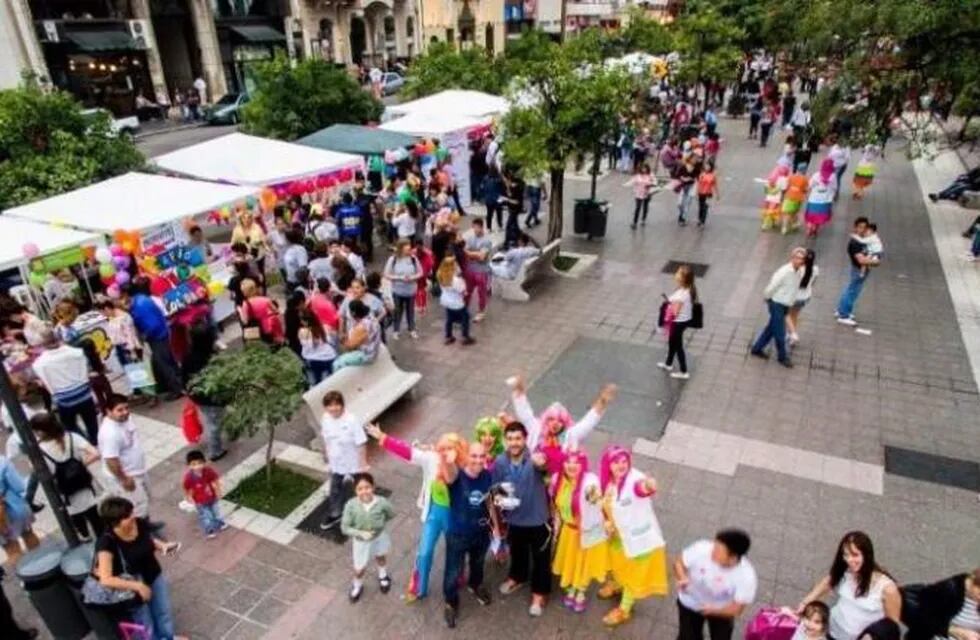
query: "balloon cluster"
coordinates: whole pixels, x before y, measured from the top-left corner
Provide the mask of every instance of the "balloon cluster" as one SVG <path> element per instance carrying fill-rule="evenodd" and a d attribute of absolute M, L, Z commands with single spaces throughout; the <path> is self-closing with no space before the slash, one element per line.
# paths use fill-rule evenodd
<path fill-rule="evenodd" d="M 106 247 L 101 247 L 95 250 L 94 258 L 98 265 L 99 274 L 102 282 L 107 288 L 107 293 L 112 297 L 118 297 L 121 287 L 129 283 L 131 276 L 129 270 L 133 260 L 132 256 L 140 250 L 141 237 L 138 231 L 115 230 L 113 234 L 113 243 Z"/>
<path fill-rule="evenodd" d="M 279 184 L 263 189 L 259 199 L 264 210 L 269 211 L 279 202 L 294 196 L 302 196 L 326 189 L 330 189 L 354 179 L 354 169 L 346 168 L 340 170 L 312 177 Z"/>

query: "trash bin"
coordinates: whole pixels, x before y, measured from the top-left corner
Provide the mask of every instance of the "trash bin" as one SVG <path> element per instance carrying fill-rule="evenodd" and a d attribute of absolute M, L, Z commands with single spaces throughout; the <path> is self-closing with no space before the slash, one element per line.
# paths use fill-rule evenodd
<path fill-rule="evenodd" d="M 57 640 L 79 640 L 88 634 L 91 629 L 72 594 L 61 568 L 61 561 L 68 548 L 64 541 L 49 539 L 34 549 L 24 554 L 17 564 L 16 574 L 29 599 L 50 633 Z"/>
<path fill-rule="evenodd" d="M 589 240 L 604 237 L 606 233 L 609 207 L 607 202 L 601 201 L 595 203 L 594 209 L 590 212 L 586 219 L 586 231 Z"/>
<path fill-rule="evenodd" d="M 67 580 L 72 594 L 79 608 L 98 640 L 115 640 L 119 637 L 117 631 L 118 626 L 113 617 L 103 610 L 90 608 L 83 604 L 81 593 L 83 583 L 92 570 L 94 555 L 94 541 L 79 546 L 66 552 L 61 561 L 61 569 Z"/>
<path fill-rule="evenodd" d="M 587 232 L 587 218 L 590 211 L 595 207 L 595 201 L 588 199 L 576 199 L 573 211 L 573 232 L 576 234 L 583 234 Z"/>

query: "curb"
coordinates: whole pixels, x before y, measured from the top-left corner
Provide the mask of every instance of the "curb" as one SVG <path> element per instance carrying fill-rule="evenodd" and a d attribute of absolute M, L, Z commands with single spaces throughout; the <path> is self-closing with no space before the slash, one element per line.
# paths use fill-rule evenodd
<path fill-rule="evenodd" d="M 133 136 L 134 141 L 138 141 L 160 135 L 186 130 L 198 128 L 205 126 L 206 122 L 201 122 L 199 123 L 195 123 L 185 124 L 178 126 L 161 129 L 158 129 L 137 134 Z"/>

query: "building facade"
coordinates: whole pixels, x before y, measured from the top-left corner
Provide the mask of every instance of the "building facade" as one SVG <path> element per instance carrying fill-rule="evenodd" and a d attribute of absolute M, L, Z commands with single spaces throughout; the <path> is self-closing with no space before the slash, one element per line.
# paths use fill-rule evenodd
<path fill-rule="evenodd" d="M 494 54 L 502 52 L 506 36 L 505 21 L 505 0 L 420 0 L 420 19 L 423 26 L 423 47 L 435 41 L 452 43 L 462 49 L 479 46 Z"/>

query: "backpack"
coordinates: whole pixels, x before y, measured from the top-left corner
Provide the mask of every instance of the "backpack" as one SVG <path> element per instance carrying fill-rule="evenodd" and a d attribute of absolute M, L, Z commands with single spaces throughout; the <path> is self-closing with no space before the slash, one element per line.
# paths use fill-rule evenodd
<path fill-rule="evenodd" d="M 81 490 L 88 489 L 94 492 L 92 476 L 83 462 L 74 457 L 73 441 L 71 434 L 67 434 L 69 445 L 68 457 L 62 461 L 57 461 L 41 449 L 42 454 L 54 465 L 54 478 L 56 486 L 65 499 L 66 504 L 70 504 L 70 497 Z"/>

